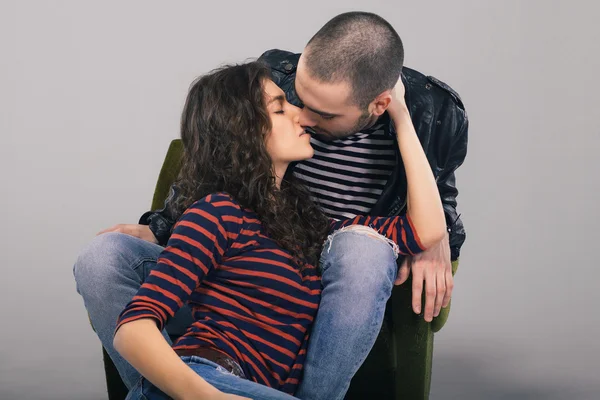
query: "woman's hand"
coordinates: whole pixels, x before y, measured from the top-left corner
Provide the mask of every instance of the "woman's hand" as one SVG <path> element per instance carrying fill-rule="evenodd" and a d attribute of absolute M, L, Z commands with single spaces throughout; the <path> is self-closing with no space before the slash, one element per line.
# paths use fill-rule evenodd
<path fill-rule="evenodd" d="M 405 98 L 405 88 L 400 77 L 397 83 L 391 94 L 392 96 L 392 100 L 389 105 L 387 110 L 390 116 L 394 122 L 398 125 L 404 122 L 408 122 L 412 124 L 406 103 Z"/>
<path fill-rule="evenodd" d="M 395 127 L 397 140 L 407 179 L 407 213 L 411 218 L 415 230 L 420 239 L 421 244 L 424 249 L 431 247 L 440 242 L 446 233 L 445 218 L 438 189 L 434 175 L 415 130 L 405 99 L 405 88 L 400 78 L 392 92 L 392 98 L 388 110 Z"/>

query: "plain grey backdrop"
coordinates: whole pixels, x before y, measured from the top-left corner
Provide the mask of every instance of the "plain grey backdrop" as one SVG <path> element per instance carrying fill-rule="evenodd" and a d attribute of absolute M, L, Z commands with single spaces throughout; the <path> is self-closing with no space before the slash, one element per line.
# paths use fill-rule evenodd
<path fill-rule="evenodd" d="M 188 86 L 194 78 L 224 62 L 243 61 L 273 47 L 300 51 L 308 40 L 328 19 L 343 11 L 364 10 L 379 13 L 395 26 L 405 43 L 406 65 L 448 82 L 462 95 L 471 120 L 468 160 L 458 172 L 459 204 L 468 233 L 459 268 L 449 323 L 436 337 L 431 399 L 600 399 L 599 368 L 600 344 L 598 235 L 600 182 L 597 156 L 600 150 L 600 55 L 600 7 L 593 1 L 358 1 L 238 2 L 74 1 L 0 1 L 0 214 L 0 399 L 106 399 L 100 345 L 91 329 L 72 276 L 72 266 L 79 250 L 100 230 L 116 223 L 134 223 L 148 209 L 156 180 L 169 141 L 178 136 L 178 122 Z"/>

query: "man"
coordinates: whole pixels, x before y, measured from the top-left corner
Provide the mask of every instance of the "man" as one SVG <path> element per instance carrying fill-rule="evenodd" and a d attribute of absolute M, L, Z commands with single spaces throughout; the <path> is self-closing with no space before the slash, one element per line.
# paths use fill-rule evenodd
<path fill-rule="evenodd" d="M 340 14 L 327 23 L 308 43 L 302 55 L 276 50 L 267 51 L 260 58 L 272 68 L 272 79 L 282 88 L 291 103 L 303 107 L 299 123 L 313 131 L 314 158 L 296 165 L 293 171 L 308 187 L 316 200 L 331 218 L 344 218 L 367 214 L 378 216 L 398 215 L 406 211 L 406 180 L 391 121 L 385 112 L 390 92 L 401 77 L 406 89 L 406 100 L 412 119 L 437 181 L 447 221 L 448 235 L 439 245 L 409 259 L 399 260 L 400 268 L 393 262 L 388 262 L 392 248 L 381 245 L 381 239 L 368 232 L 338 232 L 329 249 L 336 261 L 323 268 L 323 287 L 322 298 L 311 335 L 303 381 L 297 394 L 302 399 L 342 399 L 348 389 L 350 380 L 369 353 L 381 328 L 386 304 L 394 284 L 401 284 L 412 274 L 413 310 L 430 322 L 449 301 L 453 286 L 450 260 L 456 260 L 465 238 L 464 230 L 456 210 L 455 170 L 463 163 L 466 153 L 468 120 L 459 96 L 442 82 L 403 67 L 404 51 L 400 38 L 391 25 L 377 15 L 360 12 Z M 95 329 L 122 376 L 133 376 L 124 371 L 131 368 L 112 348 L 112 337 L 117 317 L 152 268 L 178 216 L 171 214 L 169 206 L 177 192 L 174 188 L 163 210 L 149 212 L 143 215 L 139 225 L 118 225 L 103 232 L 120 232 L 100 236 L 81 254 L 75 266 L 75 277 Z M 427 294 L 424 306 L 420 303 L 423 291 Z M 186 316 L 181 316 L 176 322 L 185 325 Z M 129 387 L 136 382 L 125 382 Z"/>

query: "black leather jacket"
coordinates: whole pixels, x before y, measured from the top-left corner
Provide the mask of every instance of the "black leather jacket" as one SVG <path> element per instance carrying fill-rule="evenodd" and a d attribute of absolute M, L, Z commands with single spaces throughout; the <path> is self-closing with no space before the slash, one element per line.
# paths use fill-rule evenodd
<path fill-rule="evenodd" d="M 433 77 L 424 75 L 414 70 L 404 67 L 402 77 L 406 90 L 406 100 L 415 128 L 436 178 L 444 209 L 448 228 L 452 261 L 458 259 L 461 247 L 466 237 L 464 227 L 456 208 L 458 191 L 455 185 L 455 171 L 463 162 L 467 153 L 468 131 L 468 121 L 464 106 L 458 94 L 449 86 Z M 382 216 L 394 216 L 405 212 L 407 190 L 405 173 L 398 148 L 396 145 L 397 167 L 390 177 L 380 198 L 371 211 L 371 215 Z M 300 55 L 276 49 L 267 51 L 259 58 L 270 66 L 273 80 L 286 94 L 287 100 L 294 105 L 300 105 L 294 86 L 296 68 Z M 139 223 L 148 225 L 162 245 L 166 244 L 176 218 L 170 214 L 168 204 L 176 194 L 173 189 L 162 210 L 145 212 Z M 394 130 L 388 117 L 390 131 Z"/>

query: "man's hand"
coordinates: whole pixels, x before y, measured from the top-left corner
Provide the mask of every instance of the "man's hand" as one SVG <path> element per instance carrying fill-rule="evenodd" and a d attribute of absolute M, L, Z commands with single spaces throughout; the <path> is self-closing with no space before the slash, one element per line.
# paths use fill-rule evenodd
<path fill-rule="evenodd" d="M 444 239 L 435 246 L 419 254 L 412 257 L 406 257 L 399 271 L 395 284 L 399 285 L 403 283 L 407 280 L 409 273 L 409 269 L 412 273 L 412 306 L 415 313 L 419 314 L 421 311 L 421 302 L 424 283 L 426 296 L 424 316 L 425 321 L 430 322 L 439 315 L 442 307 L 447 307 L 450 301 L 454 284 L 453 281 L 448 234 Z"/>
<path fill-rule="evenodd" d="M 158 245 L 158 241 L 150 229 L 148 225 L 130 224 L 119 224 L 104 230 L 98 233 L 97 235 L 110 232 L 118 232 L 130 235 Z"/>

